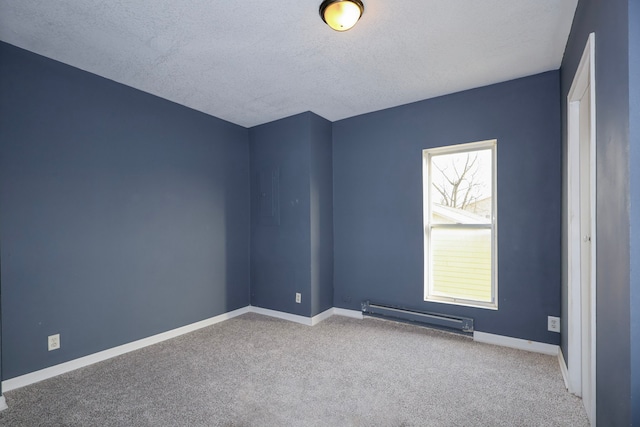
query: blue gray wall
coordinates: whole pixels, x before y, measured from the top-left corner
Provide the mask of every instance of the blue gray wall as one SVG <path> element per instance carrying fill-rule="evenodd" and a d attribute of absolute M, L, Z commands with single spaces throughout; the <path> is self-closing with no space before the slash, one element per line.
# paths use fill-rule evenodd
<path fill-rule="evenodd" d="M 636 151 L 630 151 L 629 138 L 629 24 L 629 0 L 598 1 L 594 0 L 581 0 L 578 6 L 562 63 L 561 74 L 563 125 L 563 149 L 566 154 L 566 98 L 589 35 L 595 31 L 596 90 L 597 190 L 596 200 L 597 230 L 597 331 L 596 342 L 597 371 L 596 375 L 597 421 L 598 425 L 617 426 L 630 426 L 630 381 L 631 377 L 630 344 L 631 340 L 630 317 L 630 170 L 629 163 Z M 568 296 L 566 275 L 563 279 L 563 323 L 567 324 L 566 317 Z M 564 355 L 569 357 L 565 332 L 562 347 Z"/>
<path fill-rule="evenodd" d="M 251 192 L 252 210 L 251 233 L 251 305 L 309 317 L 332 306 L 333 292 L 332 274 L 331 161 L 331 123 L 312 113 L 307 112 L 249 129 L 252 181 Z M 296 303 L 294 295 L 298 292 L 302 294 L 302 303 Z M 271 219 L 266 209 L 274 212 Z"/>
<path fill-rule="evenodd" d="M 311 259 L 311 317 L 333 307 L 333 209 L 332 138 L 332 123 L 314 114 L 310 114 L 310 143 L 311 147 L 310 170 Z"/>
<path fill-rule="evenodd" d="M 631 262 L 630 301 L 631 318 L 630 322 L 631 366 L 631 406 L 632 410 L 631 419 L 632 425 L 640 426 L 640 166 L 640 114 L 640 1 L 630 0 L 629 5 L 629 65 L 630 137 L 629 141 L 630 147 L 630 206 L 631 245 L 630 258 Z"/>
<path fill-rule="evenodd" d="M 359 309 L 361 300 L 366 300 L 474 318 L 476 330 L 553 344 L 559 344 L 559 334 L 547 332 L 547 316 L 560 314 L 561 147 L 560 132 L 559 73 L 554 71 L 521 79 L 415 103 L 339 121 L 333 126 L 334 188 L 334 303 L 338 308 Z M 422 149 L 497 138 L 498 210 L 498 279 L 499 311 L 423 302 Z"/>
<path fill-rule="evenodd" d="M 249 166 L 248 133 L 246 129 L 0 42 L 0 230 L 2 285 L 3 379 L 7 379 L 220 314 L 249 304 Z M 61 333 L 61 350 L 47 352 L 47 335 Z"/>
<path fill-rule="evenodd" d="M 308 112 L 249 129 L 252 185 L 251 190 L 251 305 L 309 317 L 311 310 L 310 286 L 311 268 L 310 201 L 310 153 Z M 273 204 L 275 218 L 269 220 L 264 204 L 271 206 L 271 199 L 275 200 Z M 303 294 L 301 304 L 295 303 L 295 292 Z M 275 173 L 274 186 L 270 188 L 271 178 Z"/>
<path fill-rule="evenodd" d="M 634 165 L 640 163 L 640 14 L 637 0 L 580 0 L 561 71 L 551 72 L 342 120 L 333 124 L 309 112 L 248 130 L 16 48 L 0 42 L 0 267 L 2 271 L 2 379 L 7 379 L 245 306 L 250 304 L 310 317 L 333 305 L 358 310 L 365 299 L 407 307 L 473 317 L 480 331 L 557 344 L 560 336 L 546 331 L 546 316 L 562 313 L 566 325 L 566 286 L 561 286 L 561 161 L 566 134 L 565 99 L 589 32 L 596 31 L 598 137 L 598 423 L 609 425 L 640 424 L 640 231 L 632 226 L 640 221 L 640 173 Z M 424 148 L 497 138 L 498 144 L 499 311 L 423 302 L 423 265 L 421 152 Z M 61 332 L 62 349 L 46 352 L 46 336 Z M 303 304 L 294 304 L 295 291 L 303 293 Z"/>

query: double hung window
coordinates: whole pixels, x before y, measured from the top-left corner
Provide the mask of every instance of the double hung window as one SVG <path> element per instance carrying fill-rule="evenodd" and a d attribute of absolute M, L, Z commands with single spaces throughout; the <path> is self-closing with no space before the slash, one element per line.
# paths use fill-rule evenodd
<path fill-rule="evenodd" d="M 478 142 L 423 150 L 423 187 L 425 270 L 424 278 L 425 300 L 497 309 L 497 279 L 496 156 L 496 140 Z"/>

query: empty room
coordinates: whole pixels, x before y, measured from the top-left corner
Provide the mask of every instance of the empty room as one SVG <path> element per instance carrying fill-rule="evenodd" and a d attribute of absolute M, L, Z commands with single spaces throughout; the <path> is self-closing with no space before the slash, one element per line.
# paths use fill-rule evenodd
<path fill-rule="evenodd" d="M 640 69 L 640 0 L 493 0 L 478 2 L 423 0 L 209 1 L 145 1 L 141 2 L 0 0 L 0 425 L 15 426 L 500 426 L 640 426 Z"/>

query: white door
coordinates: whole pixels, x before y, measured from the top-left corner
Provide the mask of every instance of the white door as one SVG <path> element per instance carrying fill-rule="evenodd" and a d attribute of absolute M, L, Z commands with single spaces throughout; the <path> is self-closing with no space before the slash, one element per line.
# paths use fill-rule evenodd
<path fill-rule="evenodd" d="M 591 418 L 592 409 L 591 352 L 592 337 L 591 322 L 591 220 L 591 163 L 590 142 L 591 138 L 590 131 L 590 87 L 588 85 L 579 102 L 579 169 L 580 215 L 580 234 L 581 238 L 580 247 L 581 313 L 581 361 L 581 382 L 582 386 L 581 394 L 587 415 Z"/>
<path fill-rule="evenodd" d="M 567 153 L 568 167 L 567 173 L 568 179 L 567 196 L 568 206 L 567 253 L 568 291 L 568 384 L 569 390 L 582 398 L 585 409 L 592 426 L 595 426 L 596 416 L 596 289 L 596 248 L 597 242 L 596 229 L 596 149 L 595 34 L 591 33 L 568 95 L 568 149 Z"/>

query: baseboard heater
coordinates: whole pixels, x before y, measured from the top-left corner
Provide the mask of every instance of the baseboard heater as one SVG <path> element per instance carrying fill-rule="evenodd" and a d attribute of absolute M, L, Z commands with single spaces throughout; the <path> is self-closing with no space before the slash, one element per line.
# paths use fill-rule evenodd
<path fill-rule="evenodd" d="M 401 321 L 414 323 L 467 333 L 472 333 L 474 330 L 474 323 L 473 319 L 469 318 L 405 309 L 387 305 L 375 304 L 365 300 L 361 305 L 363 314 L 376 317 L 387 318 Z"/>

